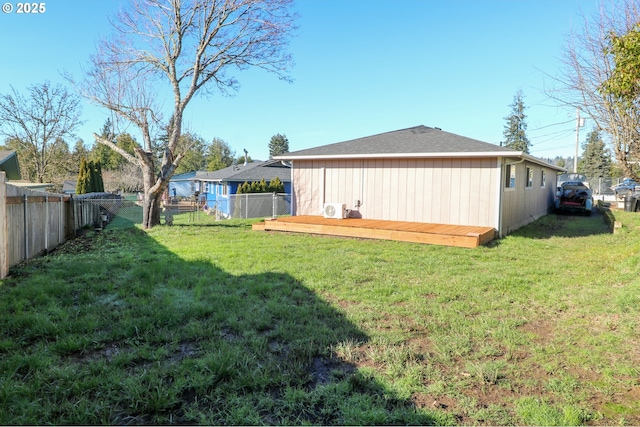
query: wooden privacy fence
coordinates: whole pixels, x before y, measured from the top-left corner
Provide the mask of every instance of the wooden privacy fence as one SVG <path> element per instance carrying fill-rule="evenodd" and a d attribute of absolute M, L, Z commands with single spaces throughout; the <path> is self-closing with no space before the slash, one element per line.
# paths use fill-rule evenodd
<path fill-rule="evenodd" d="M 100 219 L 100 205 L 89 201 L 96 196 L 102 200 L 109 198 L 118 199 L 120 197 L 109 193 L 96 193 L 82 197 L 73 198 L 68 195 L 47 193 L 11 185 L 7 183 L 5 173 L 0 171 L 0 280 L 6 276 L 10 267 L 24 261 L 47 253 L 68 239 L 75 237 L 76 230 L 93 223 Z"/>

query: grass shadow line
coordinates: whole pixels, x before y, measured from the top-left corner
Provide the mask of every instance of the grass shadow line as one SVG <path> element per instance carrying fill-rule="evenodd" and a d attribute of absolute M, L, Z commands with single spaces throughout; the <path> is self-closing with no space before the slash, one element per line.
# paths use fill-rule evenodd
<path fill-rule="evenodd" d="M 410 400 L 398 398 L 372 375 L 339 358 L 332 349 L 345 342 L 366 342 L 369 337 L 337 310 L 289 274 L 275 273 L 232 275 L 208 259 L 185 261 L 138 228 L 100 232 L 66 243 L 51 256 L 23 266 L 0 287 L 3 358 L 0 363 L 4 376 L 0 390 L 0 424 L 208 424 L 212 425 L 283 424 L 343 425 L 364 424 L 400 424 L 431 425 L 444 423 L 437 414 L 416 409 Z"/>

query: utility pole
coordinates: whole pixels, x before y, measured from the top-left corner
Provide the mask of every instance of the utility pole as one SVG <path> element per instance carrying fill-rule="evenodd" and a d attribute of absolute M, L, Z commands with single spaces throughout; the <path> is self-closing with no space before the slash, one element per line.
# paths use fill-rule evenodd
<path fill-rule="evenodd" d="M 575 151 L 574 164 L 573 173 L 577 173 L 578 162 L 579 144 L 579 128 L 584 126 L 584 118 L 580 118 L 580 108 L 576 106 L 576 140 Z"/>

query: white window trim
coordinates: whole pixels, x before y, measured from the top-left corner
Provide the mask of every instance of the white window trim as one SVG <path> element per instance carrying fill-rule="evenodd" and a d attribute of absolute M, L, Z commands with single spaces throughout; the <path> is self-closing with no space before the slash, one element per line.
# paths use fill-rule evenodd
<path fill-rule="evenodd" d="M 517 169 L 515 164 L 507 164 L 505 167 L 505 182 L 503 182 L 503 187 L 505 191 L 514 191 L 516 190 L 517 182 Z M 514 185 L 512 186 L 510 185 L 512 172 L 513 170 L 514 181 Z M 509 185 L 507 185 L 507 178 L 509 181 Z"/>

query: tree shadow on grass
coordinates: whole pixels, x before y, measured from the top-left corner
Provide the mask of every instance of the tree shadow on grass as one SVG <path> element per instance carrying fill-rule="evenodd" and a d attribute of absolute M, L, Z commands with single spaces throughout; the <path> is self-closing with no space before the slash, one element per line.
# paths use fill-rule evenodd
<path fill-rule="evenodd" d="M 208 260 L 185 261 L 136 228 L 96 234 L 90 243 L 72 241 L 53 254 L 25 266 L 0 287 L 1 347 L 0 424 L 82 424 L 337 425 L 412 424 L 427 425 L 452 423 L 446 415 L 415 408 L 411 402 L 397 397 L 371 374 L 357 369 L 353 362 L 338 358 L 335 348 L 368 341 L 368 337 L 333 307 L 288 274 L 276 273 L 237 276 L 224 271 Z"/>

